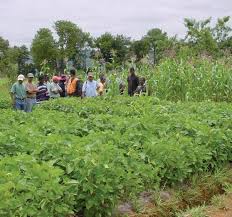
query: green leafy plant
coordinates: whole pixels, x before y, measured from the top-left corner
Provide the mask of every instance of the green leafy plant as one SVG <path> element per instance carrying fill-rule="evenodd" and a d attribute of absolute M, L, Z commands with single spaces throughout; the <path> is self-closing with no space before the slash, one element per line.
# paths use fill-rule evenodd
<path fill-rule="evenodd" d="M 53 167 L 45 162 L 41 164 L 37 163 L 35 159 L 30 156 L 23 155 L 12 157 L 6 157 L 0 160 L 0 196 L 1 194 L 0 213 L 1 216 L 35 216 L 62 216 L 72 214 L 74 199 L 73 194 L 66 195 L 66 186 L 61 184 L 62 180 L 61 176 L 63 175 L 62 170 Z"/>

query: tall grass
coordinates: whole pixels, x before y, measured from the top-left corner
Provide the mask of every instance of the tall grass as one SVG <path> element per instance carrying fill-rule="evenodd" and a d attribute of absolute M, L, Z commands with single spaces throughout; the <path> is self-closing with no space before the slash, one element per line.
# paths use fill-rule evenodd
<path fill-rule="evenodd" d="M 10 97 L 9 92 L 9 83 L 7 78 L 0 78 L 0 98 L 8 98 Z"/>
<path fill-rule="evenodd" d="M 159 98 L 176 101 L 180 100 L 183 101 L 201 101 L 205 100 L 222 101 L 232 101 L 232 69 L 220 64 L 216 62 L 208 62 L 207 60 L 201 61 L 191 62 L 183 61 L 167 60 L 157 67 L 157 69 L 154 75 L 154 79 L 156 84 L 154 88 L 154 94 Z"/>
<path fill-rule="evenodd" d="M 210 61 L 206 59 L 197 59 L 189 61 L 190 60 L 183 60 L 167 59 L 154 68 L 144 65 L 140 65 L 137 70 L 137 74 L 140 76 L 144 76 L 147 80 L 147 84 L 149 92 L 149 95 L 152 95 L 162 100 L 181 101 L 201 101 L 210 100 L 218 102 L 219 101 L 223 101 L 232 102 L 232 67 L 229 67 L 221 63 L 214 61 Z M 128 74 L 127 69 L 121 72 L 120 76 L 125 81 Z M 111 79 L 113 77 L 110 75 Z"/>

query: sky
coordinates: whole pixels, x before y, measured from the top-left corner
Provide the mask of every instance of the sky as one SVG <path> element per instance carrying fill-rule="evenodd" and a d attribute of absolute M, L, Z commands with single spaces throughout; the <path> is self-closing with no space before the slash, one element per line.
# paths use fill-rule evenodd
<path fill-rule="evenodd" d="M 149 29 L 156 28 L 160 28 L 165 31 L 171 36 L 177 35 L 182 38 L 186 31 L 182 19 L 187 18 L 204 19 L 212 16 L 213 23 L 219 17 L 228 16 L 232 16 L 232 0 L 0 0 L 0 34 L 3 38 L 8 39 L 11 45 L 20 45 L 25 44 L 29 47 L 32 40 L 39 28 L 48 28 L 52 29 L 55 21 L 60 20 L 69 20 L 77 24 L 83 30 L 91 33 L 92 36 L 96 37 L 106 32 L 110 32 L 113 34 L 123 34 L 134 39 L 140 39 Z"/>

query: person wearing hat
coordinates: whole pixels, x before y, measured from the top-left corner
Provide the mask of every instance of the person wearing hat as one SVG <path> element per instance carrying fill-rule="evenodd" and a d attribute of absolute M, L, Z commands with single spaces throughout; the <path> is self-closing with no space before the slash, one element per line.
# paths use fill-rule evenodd
<path fill-rule="evenodd" d="M 92 72 L 90 72 L 88 73 L 88 77 L 87 81 L 84 82 L 82 89 L 82 97 L 96 97 L 98 95 L 97 90 L 99 89 L 99 85 L 98 85 L 97 81 L 94 80 L 94 77 Z"/>
<path fill-rule="evenodd" d="M 17 79 L 17 82 L 13 84 L 10 92 L 11 94 L 13 108 L 16 108 L 14 109 L 24 111 L 25 109 L 26 90 L 25 85 L 23 83 L 24 79 L 25 79 L 24 75 L 20 74 Z"/>
<path fill-rule="evenodd" d="M 28 78 L 28 82 L 26 84 L 26 94 L 27 92 L 26 102 L 25 111 L 28 112 L 32 112 L 32 110 L 34 106 L 35 104 L 36 106 L 36 94 L 38 91 L 37 85 L 33 84 L 33 80 L 34 76 L 32 73 L 28 73 L 27 78 Z"/>
<path fill-rule="evenodd" d="M 60 97 L 60 93 L 62 93 L 62 89 L 59 85 L 59 80 L 61 79 L 57 76 L 53 76 L 52 80 L 53 82 L 51 83 L 49 93 L 50 91 L 50 97 L 51 99 L 55 99 Z"/>

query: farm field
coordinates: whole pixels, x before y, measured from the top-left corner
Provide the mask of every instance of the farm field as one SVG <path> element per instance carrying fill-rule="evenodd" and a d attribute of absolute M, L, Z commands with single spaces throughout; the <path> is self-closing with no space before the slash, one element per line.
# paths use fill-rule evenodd
<path fill-rule="evenodd" d="M 0 216 L 68 216 L 72 214 L 77 214 L 87 216 L 108 216 L 112 214 L 119 203 L 123 201 L 131 200 L 142 192 L 151 192 L 156 191 L 164 186 L 175 186 L 189 179 L 194 175 L 216 170 L 232 160 L 232 104 L 224 102 L 176 102 L 162 101 L 154 97 L 123 97 L 118 96 L 84 100 L 72 99 L 63 99 L 51 101 L 38 106 L 32 114 L 15 112 L 8 108 L 1 106 L 0 125 L 0 166 L 1 170 L 0 187 L 1 202 L 0 207 Z"/>
<path fill-rule="evenodd" d="M 232 106 L 231 102 L 232 90 L 231 68 L 217 62 L 201 60 L 194 60 L 194 66 L 187 60 L 179 61 L 167 59 L 153 70 L 144 66 L 138 69 L 138 73 L 148 79 L 149 96 L 135 97 L 119 96 L 117 82 L 118 74 L 109 74 L 109 89 L 105 96 L 92 99 L 67 98 L 46 102 L 36 107 L 33 113 L 29 114 L 13 111 L 9 94 L 9 83 L 7 79 L 1 79 L 0 84 L 0 166 L 1 170 L 0 187 L 0 216 L 62 216 L 88 217 L 99 216 L 119 216 L 142 217 L 146 216 L 161 217 L 197 217 L 217 213 L 217 208 L 214 197 L 220 197 L 232 183 L 231 169 L 225 170 L 232 160 Z M 127 71 L 122 71 L 120 79 L 126 80 Z M 162 195 L 168 197 L 168 201 L 162 201 Z"/>
<path fill-rule="evenodd" d="M 231 19 L 232 1 L 225 0 L 217 1 L 212 4 L 208 1 L 153 1 L 149 0 L 141 1 L 132 0 L 122 1 L 101 0 L 97 1 L 46 1 L 13 0 L 0 2 L 1 13 L 0 34 L 0 217 L 232 217 L 232 23 Z"/>

